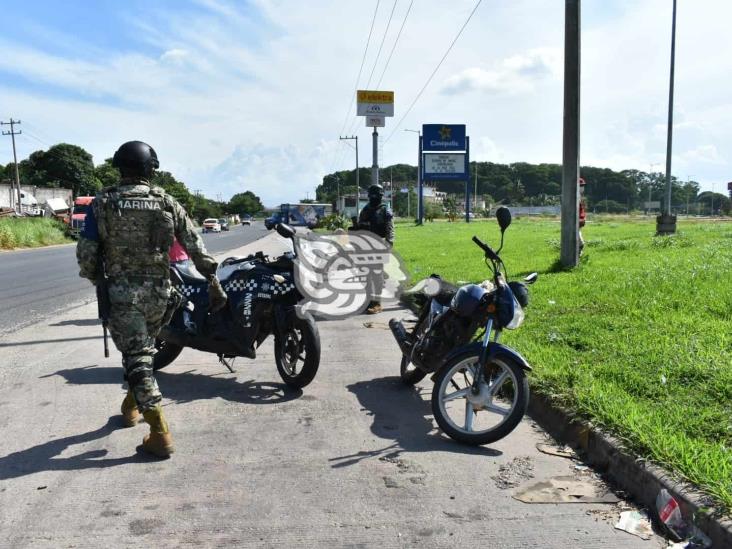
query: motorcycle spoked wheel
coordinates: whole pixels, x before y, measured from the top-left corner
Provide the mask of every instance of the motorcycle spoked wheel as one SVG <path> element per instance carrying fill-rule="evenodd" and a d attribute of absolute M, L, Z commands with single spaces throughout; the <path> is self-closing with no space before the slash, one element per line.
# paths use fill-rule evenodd
<path fill-rule="evenodd" d="M 275 359 L 278 372 L 285 383 L 291 387 L 302 388 L 312 382 L 319 368 L 320 354 L 320 343 L 318 329 L 313 319 L 294 318 L 283 338 L 275 335 Z"/>
<path fill-rule="evenodd" d="M 156 371 L 165 367 L 172 363 L 179 355 L 184 350 L 182 346 L 156 338 L 155 343 L 155 347 L 157 351 L 153 359 L 153 370 Z"/>
<path fill-rule="evenodd" d="M 449 436 L 459 442 L 471 445 L 481 445 L 494 442 L 508 435 L 519 423 L 527 410 L 529 398 L 528 380 L 523 369 L 514 361 L 505 357 L 495 357 L 486 365 L 484 378 L 481 384 L 479 395 L 473 395 L 471 386 L 478 369 L 479 354 L 474 350 L 468 350 L 456 356 L 441 368 L 436 378 L 431 400 L 433 414 L 440 428 Z"/>

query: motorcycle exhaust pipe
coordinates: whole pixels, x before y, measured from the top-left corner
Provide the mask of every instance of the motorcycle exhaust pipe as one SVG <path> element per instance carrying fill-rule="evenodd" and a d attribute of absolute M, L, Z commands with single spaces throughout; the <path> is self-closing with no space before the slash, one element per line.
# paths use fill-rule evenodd
<path fill-rule="evenodd" d="M 402 322 L 396 319 L 391 319 L 389 322 L 389 326 L 395 339 L 404 355 L 410 356 L 412 351 L 412 345 L 410 341 L 406 330 Z"/>

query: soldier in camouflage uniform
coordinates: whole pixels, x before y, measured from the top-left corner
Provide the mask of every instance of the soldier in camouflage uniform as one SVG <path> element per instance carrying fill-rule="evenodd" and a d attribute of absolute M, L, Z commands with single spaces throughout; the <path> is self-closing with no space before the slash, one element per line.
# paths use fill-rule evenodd
<path fill-rule="evenodd" d="M 368 190 L 368 196 L 369 202 L 361 211 L 358 220 L 358 229 L 369 231 L 384 239 L 391 245 L 393 245 L 394 237 L 393 214 L 382 201 L 384 193 L 383 188 L 380 184 L 372 184 Z M 369 303 L 367 310 L 367 314 L 375 314 L 381 312 L 382 308 L 379 300 L 375 299 Z M 375 287 L 372 291 L 372 295 L 380 295 L 383 284 L 383 273 L 381 273 L 374 282 Z"/>
<path fill-rule="evenodd" d="M 152 370 L 155 339 L 161 328 L 170 297 L 169 264 L 168 252 L 175 238 L 182 244 L 201 273 L 210 280 L 211 308 L 220 308 L 226 301 L 226 297 L 215 275 L 217 263 L 207 252 L 192 222 L 178 202 L 159 188 L 151 187 L 148 181 L 159 164 L 155 151 L 145 143 L 133 141 L 122 145 L 113 157 L 113 166 L 119 169 L 122 177 L 118 185 L 105 188 L 95 197 L 77 246 L 77 258 L 81 275 L 94 283 L 104 274 L 98 271 L 100 253 L 109 281 L 109 328 L 114 342 L 121 354 L 129 389 L 122 405 L 122 413 L 126 427 L 136 425 L 141 415 L 150 426 L 150 434 L 143 439 L 143 450 L 161 457 L 168 457 L 173 451 L 173 441 L 160 404 L 162 397 Z"/>

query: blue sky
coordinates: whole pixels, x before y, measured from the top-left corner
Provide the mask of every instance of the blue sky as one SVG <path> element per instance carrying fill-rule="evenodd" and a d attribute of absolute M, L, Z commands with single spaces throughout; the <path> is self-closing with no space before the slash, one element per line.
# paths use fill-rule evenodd
<path fill-rule="evenodd" d="M 127 139 L 144 139 L 157 148 L 163 168 L 210 196 L 253 190 L 271 205 L 312 195 L 324 173 L 353 166 L 354 153 L 338 134 L 359 134 L 361 166 L 371 165 L 369 132 L 350 107 L 376 1 L 195 0 L 181 1 L 5 1 L 0 4 L 0 19 L 9 22 L 0 38 L 0 118 L 21 118 L 20 156 L 61 141 L 83 145 L 99 163 Z M 563 8 L 556 0 L 483 1 L 451 53 L 408 116 L 396 126 L 474 6 L 476 0 L 414 0 L 388 68 L 385 64 L 411 0 L 381 0 L 358 88 L 366 88 L 369 73 L 385 74 L 381 88 L 396 91 L 395 115 L 381 133 L 381 163 L 416 162 L 414 135 L 401 130 L 436 121 L 467 123 L 474 159 L 498 162 L 561 162 Z M 612 167 L 663 170 L 671 6 L 670 0 L 587 0 L 583 1 L 582 164 Z M 732 107 L 728 99 L 732 67 L 732 46 L 726 38 L 732 5 L 724 0 L 680 2 L 677 51 L 677 81 L 673 173 L 683 179 L 689 177 L 718 192 L 732 176 Z M 0 163 L 13 159 L 9 142 L 0 141 Z"/>

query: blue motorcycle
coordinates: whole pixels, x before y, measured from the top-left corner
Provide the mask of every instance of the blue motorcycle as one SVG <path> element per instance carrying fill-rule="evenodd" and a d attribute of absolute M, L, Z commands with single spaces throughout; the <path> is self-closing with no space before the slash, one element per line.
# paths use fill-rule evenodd
<path fill-rule="evenodd" d="M 509 208 L 501 207 L 495 212 L 501 231 L 501 244 L 497 252 L 474 235 L 472 240 L 484 253 L 486 263 L 492 272 L 491 278 L 479 284 L 467 284 L 460 287 L 453 286 L 435 275 L 421 281 L 411 290 L 419 307 L 419 313 L 411 328 L 407 329 L 402 321 L 395 319 L 390 320 L 390 328 L 403 354 L 400 371 L 403 382 L 412 386 L 430 373 L 434 382 L 431 401 L 433 414 L 440 428 L 453 439 L 471 445 L 481 445 L 494 442 L 506 436 L 519 424 L 528 407 L 529 387 L 526 372 L 532 370 L 526 359 L 513 349 L 500 343 L 500 335 L 504 329 L 517 329 L 524 322 L 524 309 L 528 304 L 528 286 L 536 281 L 539 274 L 533 273 L 521 281 L 505 281 L 505 266 L 499 255 L 503 245 L 503 236 L 511 221 Z"/>

